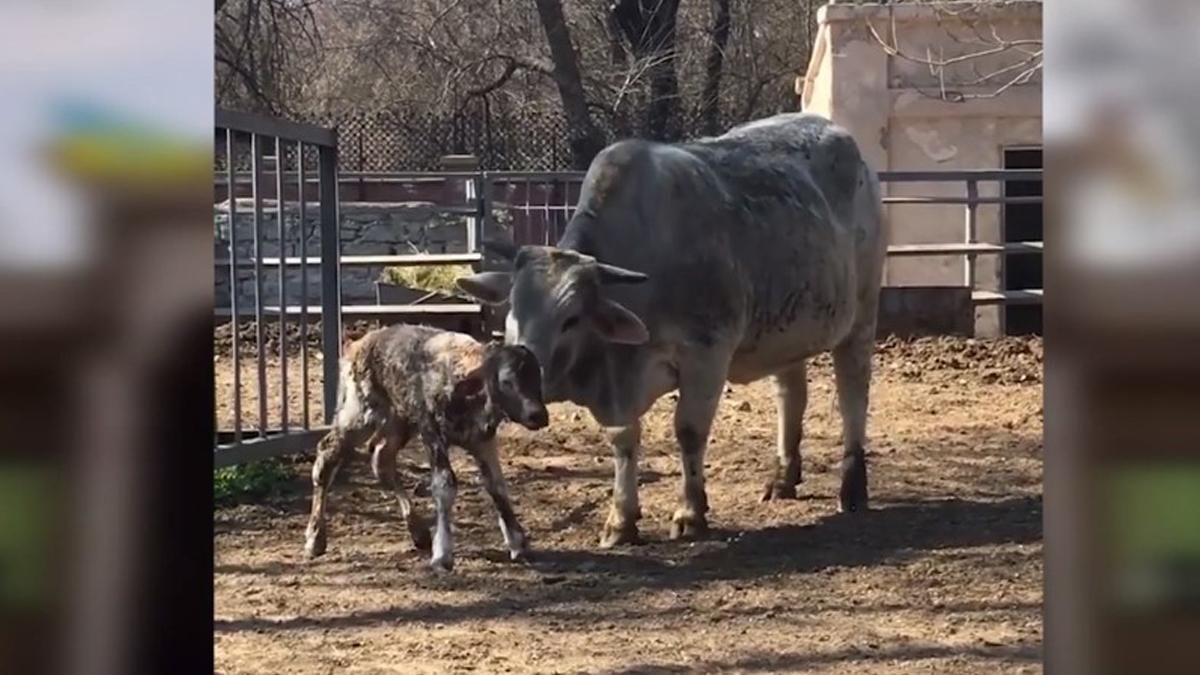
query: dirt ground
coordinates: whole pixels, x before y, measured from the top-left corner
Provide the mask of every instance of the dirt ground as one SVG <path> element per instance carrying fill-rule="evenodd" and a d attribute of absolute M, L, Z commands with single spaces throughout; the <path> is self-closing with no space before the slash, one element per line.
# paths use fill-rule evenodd
<path fill-rule="evenodd" d="M 1041 541 L 1042 425 L 1041 344 L 1038 340 L 929 339 L 880 345 L 869 422 L 872 511 L 855 517 L 835 515 L 840 427 L 828 358 L 810 366 L 810 396 L 803 449 L 805 478 L 798 501 L 759 502 L 760 488 L 772 469 L 775 420 L 773 389 L 769 381 L 729 388 L 720 409 L 706 461 L 712 536 L 698 543 L 669 542 L 667 535 L 679 488 L 678 463 L 670 430 L 671 398 L 663 398 L 648 416 L 641 476 L 644 545 L 603 551 L 597 545 L 610 494 L 611 460 L 599 428 L 577 407 L 557 404 L 550 429 L 535 433 L 505 426 L 500 448 L 519 517 L 535 540 L 530 564 L 508 563 L 493 510 L 462 453 L 454 459 L 461 485 L 457 513 L 457 567 L 451 576 L 433 576 L 410 544 L 392 501 L 373 485 L 364 460 L 352 464 L 330 498 L 329 553 L 312 563 L 302 556 L 311 457 L 296 459 L 295 480 L 276 497 L 215 511 L 215 647 L 218 673 L 682 673 L 686 672 L 953 673 L 1041 673 L 1042 546 Z M 216 362 L 221 424 L 230 421 L 231 361 L 226 349 Z M 428 474 L 416 442 L 402 467 L 411 490 Z M 319 414 L 319 362 L 310 367 L 314 416 Z M 256 373 L 243 371 L 243 387 L 252 400 Z"/>

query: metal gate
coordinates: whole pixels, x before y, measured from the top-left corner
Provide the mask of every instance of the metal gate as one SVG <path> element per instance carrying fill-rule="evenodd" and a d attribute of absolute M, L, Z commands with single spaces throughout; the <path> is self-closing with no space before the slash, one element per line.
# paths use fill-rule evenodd
<path fill-rule="evenodd" d="M 217 288 L 225 275 L 228 302 L 215 305 L 218 326 L 228 331 L 229 373 L 218 372 L 214 385 L 218 413 L 214 462 L 219 467 L 312 448 L 320 434 L 310 399 L 309 335 L 320 335 L 320 422 L 328 423 L 335 407 L 341 329 L 337 145 L 335 130 L 220 109 L 216 110 L 216 164 L 228 187 L 224 210 L 224 232 L 217 218 L 215 260 Z M 248 184 L 250 197 L 239 197 L 237 187 Z M 319 329 L 309 324 L 319 317 Z M 270 216 L 275 227 L 267 231 Z"/>

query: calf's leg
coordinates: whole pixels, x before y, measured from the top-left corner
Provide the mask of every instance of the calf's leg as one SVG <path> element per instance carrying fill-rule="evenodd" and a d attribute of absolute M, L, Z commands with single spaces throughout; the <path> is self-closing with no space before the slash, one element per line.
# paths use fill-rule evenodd
<path fill-rule="evenodd" d="M 454 564 L 453 545 L 453 519 L 454 503 L 457 491 L 457 480 L 449 461 L 449 446 L 441 431 L 430 426 L 424 426 L 421 430 L 421 436 L 428 452 L 431 469 L 431 491 L 434 499 L 436 519 L 431 566 L 435 571 L 446 572 L 452 570 Z"/>
<path fill-rule="evenodd" d="M 491 438 L 468 450 L 476 462 L 485 489 L 491 498 L 498 513 L 499 527 L 510 553 L 510 558 L 515 561 L 525 557 L 529 539 L 528 535 L 518 522 L 508 494 L 506 483 L 498 457 L 495 439 Z"/>
<path fill-rule="evenodd" d="M 411 427 L 405 422 L 390 422 L 383 430 L 381 442 L 375 446 L 371 461 L 372 469 L 376 479 L 384 489 L 394 494 L 397 499 L 400 511 L 414 545 L 418 550 L 427 551 L 431 549 L 432 543 L 428 521 L 410 499 L 399 478 L 396 466 L 396 460 L 398 453 L 407 443 L 411 434 Z"/>
<path fill-rule="evenodd" d="M 800 447 L 803 434 L 803 422 L 807 401 L 807 386 L 806 363 L 802 363 L 775 376 L 777 395 L 777 464 L 772 476 L 767 482 L 761 499 L 796 499 L 796 486 L 802 481 L 802 470 Z"/>
<path fill-rule="evenodd" d="M 682 479 L 681 504 L 672 517 L 671 539 L 693 539 L 705 536 L 708 529 L 706 514 L 708 510 L 704 472 L 704 457 L 713 419 L 724 389 L 726 370 L 722 368 L 715 368 L 707 358 L 694 367 L 683 369 L 680 373 L 679 399 L 675 410 L 674 427 L 681 457 Z"/>
<path fill-rule="evenodd" d="M 865 453 L 866 429 L 874 338 L 874 321 L 870 326 L 857 329 L 841 344 L 834 349 L 832 353 L 840 412 L 843 424 L 843 455 L 841 465 L 841 485 L 839 493 L 839 512 L 865 511 L 868 507 L 867 463 Z"/>
<path fill-rule="evenodd" d="M 641 436 L 641 421 L 639 419 L 628 426 L 607 429 L 607 433 L 614 453 L 614 479 L 611 507 L 601 537 L 600 544 L 603 549 L 623 544 L 634 544 L 640 542 L 637 523 L 641 516 L 638 492 L 638 460 Z"/>
<path fill-rule="evenodd" d="M 351 426 L 338 426 L 335 419 L 335 425 L 321 440 L 318 446 L 316 459 L 312 469 L 313 493 L 310 517 L 306 532 L 305 554 L 312 559 L 325 553 L 327 547 L 325 512 L 328 495 L 335 475 L 346 458 L 353 453 L 354 448 L 367 440 L 371 429 L 356 424 Z"/>

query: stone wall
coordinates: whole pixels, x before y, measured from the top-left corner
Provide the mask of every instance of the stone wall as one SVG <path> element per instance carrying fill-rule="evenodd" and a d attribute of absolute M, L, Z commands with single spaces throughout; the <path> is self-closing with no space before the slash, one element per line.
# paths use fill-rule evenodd
<path fill-rule="evenodd" d="M 467 251 L 467 222 L 464 216 L 443 214 L 430 202 L 361 203 L 345 202 L 340 205 L 340 250 L 342 255 L 377 255 L 421 252 L 436 253 L 462 253 Z M 299 204 L 285 201 L 284 216 L 284 255 L 299 256 L 302 229 L 309 257 L 320 256 L 319 203 L 306 204 L 303 228 L 300 223 Z M 341 270 L 341 295 L 343 304 L 375 304 L 375 284 L 384 266 L 343 266 Z M 253 260 L 253 201 L 238 198 L 236 218 L 237 256 L 238 260 Z M 277 207 L 274 201 L 264 202 L 261 224 L 263 257 L 278 257 L 280 250 Z M 228 259 L 230 221 L 228 203 L 216 204 L 214 219 L 215 258 Z M 253 308 L 255 281 L 252 267 L 238 270 L 239 305 Z M 279 273 L 273 266 L 263 274 L 264 305 L 278 305 Z M 216 305 L 229 306 L 229 272 L 226 266 L 215 268 Z M 301 272 L 298 266 L 288 270 L 286 287 L 289 304 L 301 302 Z M 320 269 L 312 265 L 307 272 L 308 303 L 320 303 Z"/>

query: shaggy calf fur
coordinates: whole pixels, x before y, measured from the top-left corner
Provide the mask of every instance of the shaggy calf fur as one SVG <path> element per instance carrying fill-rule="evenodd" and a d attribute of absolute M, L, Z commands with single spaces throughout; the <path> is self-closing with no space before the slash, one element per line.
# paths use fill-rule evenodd
<path fill-rule="evenodd" d="M 436 519 L 431 566 L 443 572 L 453 568 L 452 511 L 458 485 L 447 454 L 451 445 L 462 447 L 475 459 L 484 485 L 498 512 L 501 531 L 514 561 L 524 554 L 528 538 L 514 514 L 496 451 L 494 434 L 505 418 L 535 430 L 548 425 L 548 413 L 542 400 L 540 367 L 530 351 L 520 346 L 483 345 L 466 335 L 420 326 L 397 325 L 371 332 L 347 347 L 341 363 L 338 406 L 331 431 L 321 440 L 312 472 L 314 489 L 311 515 L 306 534 L 306 554 L 315 558 L 326 550 L 325 505 L 333 477 L 350 451 L 371 437 L 373 471 L 380 484 L 397 495 L 401 512 L 414 543 L 422 551 L 431 546 L 428 523 L 415 509 L 396 477 L 396 453 L 417 433 L 428 451 Z"/>

